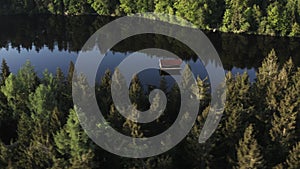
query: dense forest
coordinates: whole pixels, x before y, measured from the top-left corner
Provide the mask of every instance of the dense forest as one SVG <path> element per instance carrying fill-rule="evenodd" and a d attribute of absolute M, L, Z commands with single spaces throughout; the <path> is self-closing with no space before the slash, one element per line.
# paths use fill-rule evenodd
<path fill-rule="evenodd" d="M 0 168 L 16 168 L 20 169 L 43 168 L 132 168 L 162 168 L 166 169 L 187 168 L 239 168 L 246 169 L 253 168 L 300 169 L 300 163 L 300 67 L 294 66 L 291 59 L 282 64 L 278 64 L 276 53 L 273 49 L 264 60 L 258 69 L 255 82 L 250 82 L 247 73 L 236 75 L 228 72 L 226 76 L 227 90 L 227 97 L 225 110 L 221 122 L 212 137 L 203 144 L 198 144 L 198 137 L 208 112 L 210 97 L 209 80 L 197 78 L 197 86 L 200 92 L 195 94 L 200 101 L 200 107 L 198 117 L 193 128 L 183 141 L 171 150 L 159 156 L 141 159 L 134 159 L 124 158 L 108 153 L 93 143 L 81 128 L 76 112 L 78 108 L 72 104 L 72 79 L 74 72 L 74 65 L 71 61 L 68 73 L 64 75 L 59 67 L 54 75 L 45 70 L 42 77 L 38 77 L 33 66 L 29 61 L 15 74 L 10 73 L 9 67 L 4 59 L 2 62 L 0 86 Z M 161 80 L 159 88 L 166 93 L 168 100 L 165 112 L 159 119 L 149 124 L 134 123 L 120 115 L 113 104 L 110 92 L 112 71 L 108 69 L 95 89 L 98 104 L 110 125 L 123 134 L 134 137 L 141 137 L 154 135 L 163 131 L 174 122 L 178 108 L 179 89 L 176 83 L 168 89 L 165 79 Z M 129 89 L 129 95 L 132 102 L 140 109 L 145 109 L 149 108 L 147 97 L 148 92 L 142 86 L 137 74 L 132 80 Z M 116 68 L 115 72 L 119 75 L 116 80 L 122 81 L 122 75 Z M 160 101 L 160 97 L 154 97 L 154 103 Z"/>
<path fill-rule="evenodd" d="M 0 14 L 4 15 L 11 14 L 41 14 L 70 15 L 93 14 L 119 16 L 134 13 L 153 12 L 162 13 L 166 13 L 179 16 L 193 23 L 202 29 L 217 29 L 224 32 L 265 34 L 269 35 L 292 36 L 300 36 L 300 0 L 263 0 L 265 1 L 257 0 L 176 0 L 95 0 L 1 0 L 0 5 Z"/>

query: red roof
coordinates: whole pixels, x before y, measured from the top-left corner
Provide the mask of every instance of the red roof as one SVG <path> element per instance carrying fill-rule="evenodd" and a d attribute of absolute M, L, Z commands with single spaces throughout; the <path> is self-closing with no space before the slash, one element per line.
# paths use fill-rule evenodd
<path fill-rule="evenodd" d="M 164 66 L 180 66 L 182 64 L 182 60 L 180 59 L 171 59 L 173 60 L 169 59 L 167 60 L 160 60 L 161 65 Z"/>

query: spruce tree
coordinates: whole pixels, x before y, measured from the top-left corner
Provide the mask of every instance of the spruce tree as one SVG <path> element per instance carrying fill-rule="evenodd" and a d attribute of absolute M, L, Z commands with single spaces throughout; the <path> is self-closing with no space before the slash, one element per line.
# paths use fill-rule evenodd
<path fill-rule="evenodd" d="M 30 145 L 30 144 L 32 137 L 32 132 L 34 127 L 34 123 L 31 120 L 30 116 L 26 113 L 22 112 L 24 113 L 21 113 L 20 118 L 18 122 L 18 127 L 17 131 L 18 137 L 18 143 L 17 150 L 18 150 L 15 156 L 16 156 L 16 166 L 19 168 L 31 168 L 33 167 L 31 163 L 29 163 L 27 154 L 25 153 Z"/>
<path fill-rule="evenodd" d="M 287 161 L 286 159 L 287 168 L 292 169 L 299 169 L 300 167 L 300 142 L 298 142 L 293 148 L 290 152 L 290 154 L 288 156 Z"/>
<path fill-rule="evenodd" d="M 283 3 L 278 2 L 280 1 L 275 1 L 268 6 L 267 11 L 267 17 L 268 25 L 266 31 L 267 34 L 276 35 L 286 35 L 289 30 L 291 25 L 289 25 L 288 19 L 288 15 Z"/>
<path fill-rule="evenodd" d="M 272 94 L 270 89 L 269 92 L 268 92 L 268 88 L 273 81 L 277 78 L 279 66 L 278 66 L 276 53 L 274 49 L 273 49 L 263 61 L 262 66 L 258 68 L 258 71 L 256 75 L 257 77 L 256 82 L 254 86 L 254 91 L 253 95 L 257 109 L 256 110 L 258 114 L 257 115 L 258 119 L 262 122 L 266 124 L 270 124 L 270 120 L 273 112 L 270 111 L 268 107 L 264 106 L 266 105 L 266 99 L 267 95 L 266 94 L 268 93 L 268 95 L 272 95 Z M 276 91 L 272 91 L 273 92 L 278 92 Z"/>
<path fill-rule="evenodd" d="M 92 8 L 100 15 L 111 15 L 113 13 L 116 6 L 117 2 L 116 0 L 88 0 L 88 1 L 91 5 Z"/>
<path fill-rule="evenodd" d="M 93 150 L 93 146 L 88 137 L 81 127 L 78 119 L 76 113 L 76 111 L 80 111 L 79 110 L 75 108 L 76 109 L 71 109 L 70 112 L 67 122 L 63 128 L 54 135 L 54 138 L 56 149 L 67 161 L 67 166 L 60 166 L 60 167 L 77 168 L 92 168 L 93 159 L 94 155 Z M 60 162 L 61 160 L 56 158 L 56 162 Z M 55 164 L 58 165 L 60 164 Z M 61 164 L 64 165 L 66 164 Z"/>
<path fill-rule="evenodd" d="M 67 81 L 70 87 L 72 85 L 73 73 L 74 75 L 75 68 L 74 63 L 71 61 L 69 65 L 69 68 L 67 76 Z"/>
<path fill-rule="evenodd" d="M 174 0 L 155 0 L 155 8 L 154 12 L 160 13 L 164 13 L 172 15 L 174 14 L 174 11 L 173 6 Z"/>
<path fill-rule="evenodd" d="M 175 0 L 174 5 L 175 10 L 176 8 L 176 15 L 188 20 L 189 21 L 194 24 L 201 28 L 207 28 L 208 26 L 208 22 L 209 12 L 208 5 L 206 1 L 204 0 L 200 1 L 196 0 Z"/>
<path fill-rule="evenodd" d="M 135 1 L 131 0 L 120 0 L 120 7 L 125 14 L 130 14 L 135 13 L 137 12 L 136 5 Z"/>
<path fill-rule="evenodd" d="M 137 123 L 133 121 L 128 118 L 127 118 L 123 125 L 124 129 L 123 127 L 125 133 L 135 138 L 139 138 L 143 137 L 144 134 L 143 133 L 141 130 L 141 128 L 140 124 Z M 136 105 L 132 106 L 134 107 L 128 109 L 127 111 L 130 112 L 129 115 L 131 119 L 133 119 L 138 120 L 139 116 L 139 114 L 136 110 Z"/>
<path fill-rule="evenodd" d="M 65 77 L 61 69 L 59 68 L 56 69 L 56 74 L 54 78 L 55 83 L 55 87 L 53 87 L 57 90 L 53 92 L 55 92 L 55 96 L 57 101 L 57 105 L 58 111 L 64 112 L 68 112 L 68 110 L 72 107 L 73 103 L 71 95 L 71 92 L 69 88 L 70 86 L 67 85 L 67 82 Z"/>
<path fill-rule="evenodd" d="M 235 164 L 236 158 L 237 160 L 235 149 L 235 145 L 238 144 L 239 139 L 242 137 L 243 133 L 248 122 L 246 121 L 250 118 L 253 111 L 253 107 L 249 103 L 251 98 L 250 93 L 251 90 L 250 85 L 250 81 L 248 76 L 246 73 L 239 75 L 234 76 L 230 71 L 226 76 L 226 88 L 227 86 L 226 94 L 227 92 L 225 106 L 224 115 L 220 124 L 222 126 L 220 130 L 221 130 L 221 136 L 223 141 L 218 144 L 217 153 L 220 154 L 226 154 L 225 159 L 228 166 L 226 167 L 232 168 Z M 226 153 L 223 150 L 227 149 Z"/>
<path fill-rule="evenodd" d="M 51 112 L 57 104 L 53 90 L 50 85 L 46 86 L 42 84 L 39 86 L 34 93 L 30 94 L 29 98 L 31 106 L 30 107 L 31 111 L 33 112 L 31 116 L 33 121 L 39 124 L 46 125 L 45 127 L 47 128 L 49 127 L 47 124 L 49 121 L 51 114 Z"/>
<path fill-rule="evenodd" d="M 263 157 L 261 154 L 261 149 L 255 138 L 253 125 L 251 123 L 246 129 L 244 133 L 244 135 L 242 139 L 240 139 L 237 150 L 237 164 L 238 168 L 242 169 L 257 168 L 264 168 L 264 162 Z"/>
<path fill-rule="evenodd" d="M 296 122 L 298 111 L 298 107 L 300 102 L 298 98 L 297 91 L 295 84 L 291 81 L 293 72 L 293 65 L 290 59 L 283 67 L 279 73 L 278 72 L 277 78 L 273 80 L 268 88 L 266 99 L 268 107 L 273 111 L 273 117 L 271 121 L 271 125 L 270 134 L 272 142 L 267 144 L 273 144 L 278 146 L 269 146 L 267 152 L 271 154 L 278 153 L 278 155 L 270 159 L 269 164 L 275 164 L 284 160 L 293 142 L 296 137 Z"/>
<path fill-rule="evenodd" d="M 130 98 L 132 103 L 137 105 L 138 110 L 147 110 L 148 105 L 148 101 L 145 95 L 145 92 L 141 83 L 137 75 L 134 75 L 129 89 L 129 98 Z"/>
<path fill-rule="evenodd" d="M 2 87 L 3 83 L 4 85 L 5 83 L 6 78 L 10 75 L 10 71 L 5 59 L 2 59 L 1 72 L 0 77 L 1 75 L 1 83 L 0 83 Z"/>
<path fill-rule="evenodd" d="M 110 110 L 110 107 L 112 103 L 111 90 L 111 74 L 110 70 L 106 70 L 105 74 L 104 75 L 101 80 L 99 87 L 96 88 L 96 95 L 98 102 L 99 106 L 104 114 L 108 114 Z"/>
<path fill-rule="evenodd" d="M 20 113 L 24 112 L 28 112 L 29 100 L 28 96 L 33 92 L 34 92 L 39 83 L 39 80 L 33 67 L 29 61 L 27 61 L 18 72 L 16 76 L 12 74 L 9 75 L 6 80 L 4 86 L 1 86 L 1 90 L 2 92 L 5 96 L 7 98 L 8 104 L 13 110 L 14 114 L 18 117 Z"/>
<path fill-rule="evenodd" d="M 204 124 L 208 114 L 209 110 L 210 107 L 208 105 L 203 111 L 199 112 L 199 114 L 196 122 L 189 134 L 187 136 L 179 150 L 180 152 L 177 157 L 175 158 L 180 160 L 180 161 L 184 166 L 188 166 L 188 168 L 201 168 L 213 167 L 218 165 L 217 163 L 213 164 L 212 162 L 214 158 L 213 151 L 216 146 L 219 133 L 217 130 L 216 133 L 215 133 L 204 143 L 199 144 L 198 139 L 199 136 Z"/>
<path fill-rule="evenodd" d="M 0 92 L 0 130 L 4 129 L 8 131 L 12 131 L 9 133 L 15 133 L 17 125 L 18 117 L 17 113 L 14 113 L 14 112 L 11 107 L 12 101 L 9 106 L 8 100 L 5 94 L 1 91 Z M 0 84 L 1 87 L 5 85 L 5 82 L 7 78 L 10 74 L 9 68 L 5 60 L 3 58 L 2 62 L 1 71 L 0 77 L 1 75 Z M 10 139 L 10 137 L 9 136 L 1 135 L 3 138 L 3 136 L 7 138 L 4 139 Z"/>
<path fill-rule="evenodd" d="M 15 167 L 13 163 L 16 157 L 14 157 L 15 155 L 15 146 L 13 145 L 8 146 L 6 145 L 0 140 L 0 168 L 11 169 L 15 168 Z"/>
<path fill-rule="evenodd" d="M 248 31 L 251 25 L 250 24 L 251 8 L 249 5 L 249 1 L 247 0 L 233 0 L 229 1 L 226 1 L 226 10 L 224 14 L 222 30 L 228 32 L 236 32 L 234 33 L 246 32 Z"/>

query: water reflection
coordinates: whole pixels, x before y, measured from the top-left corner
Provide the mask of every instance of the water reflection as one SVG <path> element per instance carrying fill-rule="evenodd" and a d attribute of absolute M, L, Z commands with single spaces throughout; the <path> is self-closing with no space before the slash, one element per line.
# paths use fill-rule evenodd
<path fill-rule="evenodd" d="M 115 18 L 108 17 L 92 16 L 75 16 L 71 17 L 55 16 L 1 16 L 0 30 L 1 34 L 0 39 L 0 58 L 5 58 L 13 72 L 16 72 L 23 63 L 28 59 L 35 65 L 38 74 L 46 68 L 51 72 L 55 71 L 56 67 L 61 67 L 65 72 L 70 61 L 75 61 L 77 56 L 78 52 L 90 36 L 98 29 L 110 21 Z M 291 56 L 295 64 L 300 66 L 300 39 L 290 38 L 228 34 L 207 32 L 206 34 L 212 42 L 219 53 L 225 69 L 233 71 L 235 73 L 241 73 L 244 71 L 248 71 L 252 80 L 255 78 L 255 70 L 260 65 L 262 60 L 272 48 L 275 48 L 279 58 L 279 62 L 283 63 Z M 158 35 L 146 34 L 129 38 L 121 42 L 112 49 L 108 54 L 111 58 L 124 57 L 129 53 L 148 48 L 159 48 L 171 51 L 193 66 L 198 71 L 202 71 L 199 61 L 192 51 L 191 51 L 183 44 L 171 38 Z M 115 60 L 110 60 L 109 63 L 114 65 Z"/>

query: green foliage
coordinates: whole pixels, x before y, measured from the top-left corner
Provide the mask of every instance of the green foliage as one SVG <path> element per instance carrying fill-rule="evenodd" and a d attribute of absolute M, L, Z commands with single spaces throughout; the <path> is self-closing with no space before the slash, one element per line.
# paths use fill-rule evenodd
<path fill-rule="evenodd" d="M 290 36 L 300 36 L 300 25 L 296 22 L 295 22 L 292 27 L 292 32 L 291 30 Z"/>
<path fill-rule="evenodd" d="M 92 8 L 100 15 L 109 15 L 114 14 L 117 4 L 119 4 L 119 1 L 117 0 L 89 0 L 89 4 L 90 3 Z"/>
<path fill-rule="evenodd" d="M 174 1 L 175 0 L 155 0 L 155 8 L 154 12 L 161 13 L 165 13 L 173 15 L 174 13 L 173 5 Z"/>
<path fill-rule="evenodd" d="M 137 104 L 137 108 L 140 110 L 146 107 L 148 102 L 146 96 L 145 96 L 143 88 L 141 83 L 136 75 L 133 76 L 132 82 L 129 89 L 129 97 L 131 101 L 133 104 Z"/>
<path fill-rule="evenodd" d="M 293 148 L 290 152 L 286 161 L 287 167 L 290 169 L 298 169 L 300 166 L 300 142 L 298 142 Z"/>
<path fill-rule="evenodd" d="M 36 86 L 38 85 L 38 79 L 35 72 L 33 67 L 28 60 L 23 67 L 19 70 L 17 76 L 11 74 L 6 78 L 5 85 L 1 86 L 1 90 L 7 99 L 8 105 L 11 107 L 15 114 L 12 116 L 18 116 L 20 112 L 24 111 L 26 112 L 27 111 L 27 107 L 29 104 L 28 95 L 34 91 Z"/>
<path fill-rule="evenodd" d="M 1 71 L 1 75 L 0 73 L 1 79 L 1 84 L 2 86 L 5 82 L 6 78 L 10 75 L 10 71 L 8 66 L 5 60 L 5 59 L 2 60 Z"/>
<path fill-rule="evenodd" d="M 136 7 L 136 2 L 135 4 L 134 0 L 120 0 L 120 7 L 124 13 L 129 14 L 135 13 L 137 12 Z"/>
<path fill-rule="evenodd" d="M 0 15 L 15 14 L 42 14 L 47 13 L 57 15 L 72 15 L 93 14 L 117 16 L 138 13 L 153 12 L 160 13 L 175 14 L 186 19 L 202 29 L 215 30 L 220 30 L 225 32 L 244 33 L 244 32 L 249 33 L 285 36 L 300 36 L 297 25 L 300 21 L 300 4 L 299 0 L 262 1 L 236 0 L 135 0 L 50 0 L 2 0 L 0 3 Z"/>
<path fill-rule="evenodd" d="M 223 21 L 223 25 L 222 29 L 225 31 L 228 31 L 237 33 L 244 32 L 248 32 L 250 28 L 250 18 L 252 15 L 252 11 L 249 5 L 249 4 L 248 0 L 233 0 L 231 1 L 225 1 L 227 2 L 226 6 L 227 6 L 224 16 Z"/>
<path fill-rule="evenodd" d="M 164 77 L 161 81 L 160 86 L 165 93 L 168 100 L 166 108 L 161 116 L 149 124 L 137 123 L 123 117 L 117 110 L 124 110 L 134 119 L 138 119 L 140 114 L 135 109 L 139 108 L 154 113 L 158 110 L 162 99 L 156 94 L 148 103 L 147 92 L 138 77 L 134 76 L 129 87 L 125 87 L 125 79 L 117 68 L 113 79 L 110 71 L 106 71 L 95 91 L 100 106 L 104 111 L 102 111 L 108 122 L 97 127 L 109 125 L 126 135 L 139 138 L 157 135 L 173 124 L 181 105 L 179 85 L 183 86 L 183 89 L 193 89 L 189 96 L 195 97 L 201 102 L 198 117 L 192 129 L 185 139 L 173 149 L 159 156 L 141 159 L 128 159 L 115 156 L 94 145 L 80 125 L 77 115 L 83 115 L 79 107 L 69 110 L 73 106 L 71 88 L 72 79 L 74 72 L 74 65 L 70 64 L 70 69 L 66 78 L 59 67 L 54 75 L 45 70 L 41 78 L 37 77 L 32 65 L 28 61 L 15 76 L 11 73 L 5 76 L 5 82 L 1 84 L 0 101 L 0 128 L 9 123 L 13 123 L 17 126 L 10 126 L 9 131 L 17 130 L 17 135 L 6 139 L 0 138 L 0 168 L 7 168 L 111 168 L 198 168 L 299 168 L 299 143 L 300 73 L 300 68 L 295 67 L 291 59 L 282 65 L 279 65 L 275 50 L 272 50 L 262 63 L 257 73 L 257 79 L 251 84 L 247 73 L 234 76 L 229 72 L 226 76 L 226 87 L 227 97 L 224 114 L 217 129 L 211 137 L 203 144 L 198 144 L 198 138 L 210 110 L 210 92 L 208 80 L 197 77 L 195 84 L 192 72 L 188 71 L 188 65 L 183 71 L 182 83 L 170 86 Z M 117 109 L 111 98 L 111 89 L 118 91 L 125 90 L 133 103 L 134 107 L 129 107 L 122 102 Z M 84 76 L 77 76 L 78 82 L 73 84 L 81 88 L 90 89 Z M 86 91 L 77 95 L 84 98 L 91 96 L 90 90 Z M 120 97 L 125 97 L 123 92 L 119 92 Z M 173 140 L 169 140 L 164 144 L 168 144 Z M 112 79 L 115 83 L 112 87 Z"/>
<path fill-rule="evenodd" d="M 100 85 L 99 87 L 96 87 L 97 97 L 98 102 L 99 100 L 99 104 L 101 108 L 101 111 L 105 113 L 109 112 L 111 107 L 109 106 L 112 104 L 111 89 L 111 72 L 108 70 L 107 70 L 101 80 Z"/>
<path fill-rule="evenodd" d="M 208 9 L 205 8 L 207 8 L 207 4 L 204 4 L 200 2 L 202 1 L 192 0 L 176 0 L 174 4 L 174 8 L 176 9 L 176 15 L 188 20 L 201 28 L 205 28 L 207 26 L 205 22 L 205 11 L 206 13 Z M 203 8 L 202 6 L 203 4 Z"/>
<path fill-rule="evenodd" d="M 12 124 L 16 122 L 17 118 L 16 114 L 14 113 L 13 112 L 11 108 L 8 104 L 8 102 L 6 96 L 0 90 L 0 127 L 5 125 L 6 122 L 9 127 L 9 124 Z M 1 75 L 0 73 L 1 78 L 0 85 L 2 86 L 4 85 L 6 80 L 10 74 L 10 71 L 8 66 L 5 60 L 3 58 L 2 62 L 1 71 Z M 5 119 L 5 121 L 1 123 L 2 119 Z"/>
<path fill-rule="evenodd" d="M 49 5 L 48 3 L 48 8 L 49 12 L 53 14 L 57 14 L 61 15 L 64 14 L 64 4 L 63 0 L 52 0 L 52 2 L 50 1 Z"/>
<path fill-rule="evenodd" d="M 76 111 L 80 111 L 79 110 L 75 108 L 76 109 L 71 109 L 70 112 L 66 125 L 59 131 L 57 133 L 54 137 L 54 140 L 57 147 L 57 151 L 62 155 L 68 159 L 67 164 L 68 168 L 91 168 L 91 160 L 93 159 L 94 155 L 91 145 L 92 145 L 86 134 L 82 129 L 80 126 L 80 124 L 76 114 Z M 63 163 L 61 167 L 66 167 L 64 163 Z M 61 160 L 57 160 L 58 162 Z"/>
<path fill-rule="evenodd" d="M 290 30 L 290 28 L 288 24 L 288 20 L 287 11 L 286 11 L 284 6 L 278 2 L 277 1 L 273 3 L 268 7 L 267 12 L 268 18 L 267 16 L 268 26 L 266 32 L 267 34 L 276 35 L 280 34 L 282 35 L 286 35 Z"/>
<path fill-rule="evenodd" d="M 125 133 L 126 133 L 131 136 L 137 138 L 142 138 L 143 136 L 143 132 L 141 131 L 141 127 L 138 123 L 134 122 L 128 118 L 127 118 L 123 125 Z M 132 120 L 133 119 L 137 120 L 139 118 L 139 114 L 136 109 L 137 107 L 135 106 L 127 110 L 129 112 L 129 116 Z"/>
<path fill-rule="evenodd" d="M 255 168 L 264 168 L 264 164 L 263 157 L 261 154 L 261 148 L 257 142 L 254 135 L 253 131 L 254 129 L 252 124 L 250 124 L 246 129 L 243 137 L 239 142 L 237 151 L 238 167 L 238 168 L 242 169 Z"/>

